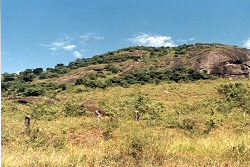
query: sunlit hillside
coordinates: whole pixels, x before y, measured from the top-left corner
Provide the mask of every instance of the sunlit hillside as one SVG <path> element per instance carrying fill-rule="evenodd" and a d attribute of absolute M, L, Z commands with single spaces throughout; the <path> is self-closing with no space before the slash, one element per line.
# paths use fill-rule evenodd
<path fill-rule="evenodd" d="M 10 74 L 6 73 L 2 75 L 2 166 L 142 166 L 250 166 L 250 94 L 248 65 L 249 61 L 249 50 L 237 47 L 214 44 L 198 44 L 169 48 L 152 48 L 142 47 L 128 48 L 87 59 L 79 59 L 67 65 L 59 64 L 54 68 L 44 70 L 39 68 L 26 70 L 18 74 Z M 209 56 L 220 57 L 220 63 L 216 60 L 212 62 Z M 99 118 L 96 110 L 104 111 Z M 30 118 L 30 123 L 26 121 Z"/>

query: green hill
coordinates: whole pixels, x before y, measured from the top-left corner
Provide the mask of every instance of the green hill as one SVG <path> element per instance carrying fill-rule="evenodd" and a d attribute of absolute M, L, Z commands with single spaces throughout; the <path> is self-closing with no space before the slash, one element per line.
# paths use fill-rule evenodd
<path fill-rule="evenodd" d="M 176 47 L 147 47 L 139 46 L 126 48 L 85 59 L 78 59 L 66 65 L 62 64 L 58 64 L 53 68 L 48 68 L 44 71 L 42 68 L 28 69 L 17 74 L 10 74 L 6 73 L 2 75 L 2 92 L 3 96 L 33 96 L 44 95 L 52 90 L 60 91 L 65 90 L 68 85 L 85 85 L 86 87 L 97 88 L 95 87 L 104 88 L 118 86 L 128 87 L 129 85 L 136 84 L 158 83 L 162 81 L 172 81 L 176 82 L 185 81 L 191 81 L 212 78 L 216 76 L 223 77 L 245 78 L 249 76 L 250 58 L 250 50 L 233 46 L 228 46 L 220 44 L 193 44 L 191 45 L 183 45 Z"/>

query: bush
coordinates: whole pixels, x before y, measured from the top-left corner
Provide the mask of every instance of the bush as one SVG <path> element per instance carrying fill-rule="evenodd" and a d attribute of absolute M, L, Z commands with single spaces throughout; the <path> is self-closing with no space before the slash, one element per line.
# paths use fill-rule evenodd
<path fill-rule="evenodd" d="M 118 73 L 120 71 L 117 67 L 113 66 L 112 66 L 107 70 L 110 71 L 113 73 Z"/>
<path fill-rule="evenodd" d="M 165 107 L 163 103 L 159 102 L 155 103 L 157 102 L 152 102 L 152 100 L 148 97 L 143 95 L 139 95 L 138 98 L 137 96 L 134 102 L 134 105 L 136 109 L 136 110 L 140 111 L 140 113 L 147 115 L 149 115 L 149 118 L 152 119 L 160 119 L 160 113 L 162 113 L 165 109 Z"/>
<path fill-rule="evenodd" d="M 243 110 L 244 114 L 249 113 L 250 103 L 250 95 L 248 89 L 241 83 L 236 83 L 234 84 L 231 83 L 227 84 L 223 84 L 218 87 L 217 86 L 217 91 L 224 103 L 228 105 L 230 109 L 234 108 L 235 107 L 240 108 Z"/>
<path fill-rule="evenodd" d="M 106 74 L 102 73 L 104 72 L 99 72 L 95 75 L 98 77 L 103 78 L 107 78 Z"/>
<path fill-rule="evenodd" d="M 15 73 L 11 74 L 7 73 L 3 73 L 5 74 L 2 74 L 3 78 L 2 80 L 3 82 L 14 81 L 16 78 L 16 74 Z"/>
<path fill-rule="evenodd" d="M 33 70 L 33 72 L 35 75 L 39 75 L 43 72 L 43 68 L 37 68 Z"/>
<path fill-rule="evenodd" d="M 26 96 L 37 96 L 45 94 L 44 93 L 44 89 L 42 88 L 30 88 L 27 90 L 26 91 L 24 94 Z"/>
<path fill-rule="evenodd" d="M 31 82 L 35 79 L 33 78 L 36 78 L 36 75 L 32 73 L 27 73 L 29 74 L 24 74 L 21 76 L 22 80 L 24 80 L 26 82 Z"/>
<path fill-rule="evenodd" d="M 11 86 L 11 82 L 1 82 L 1 87 L 2 91 L 7 91 Z"/>
<path fill-rule="evenodd" d="M 42 102 L 31 105 L 31 111 L 32 109 L 31 117 L 32 119 L 41 120 L 46 120 L 51 121 L 56 118 L 60 116 L 61 114 L 60 115 L 60 110 L 58 106 L 52 104 L 42 103 L 40 103 Z"/>
<path fill-rule="evenodd" d="M 38 78 L 41 79 L 45 79 L 49 78 L 58 77 L 59 75 L 60 74 L 56 73 L 52 70 L 46 70 L 48 71 L 43 71 L 39 76 Z"/>
<path fill-rule="evenodd" d="M 63 109 L 63 113 L 64 113 L 66 117 L 82 116 L 84 115 L 86 110 L 84 106 L 82 104 L 74 102 L 66 102 L 64 105 Z"/>
<path fill-rule="evenodd" d="M 75 85 L 82 85 L 83 83 L 83 79 L 82 78 L 79 78 L 75 81 Z"/>
<path fill-rule="evenodd" d="M 67 90 L 67 85 L 65 84 L 61 84 L 58 86 L 62 91 Z"/>

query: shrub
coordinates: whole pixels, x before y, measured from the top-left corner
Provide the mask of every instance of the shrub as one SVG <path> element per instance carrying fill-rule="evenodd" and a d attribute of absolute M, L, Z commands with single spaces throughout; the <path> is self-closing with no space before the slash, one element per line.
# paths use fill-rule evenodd
<path fill-rule="evenodd" d="M 60 74 L 56 73 L 52 70 L 46 70 L 48 71 L 44 71 L 39 75 L 39 79 L 45 79 L 49 78 L 58 77 L 59 75 Z"/>
<path fill-rule="evenodd" d="M 60 84 L 58 87 L 63 91 L 67 89 L 67 85 L 65 84 Z"/>
<path fill-rule="evenodd" d="M 113 66 L 112 66 L 107 70 L 110 71 L 113 73 L 118 73 L 120 71 L 117 67 Z"/>
<path fill-rule="evenodd" d="M 75 81 L 75 85 L 82 85 L 83 83 L 83 79 L 82 78 L 79 78 Z"/>
<path fill-rule="evenodd" d="M 16 78 L 16 74 L 15 73 L 11 74 L 7 73 L 3 73 L 5 74 L 2 74 L 3 78 L 2 80 L 3 82 L 14 81 Z"/>
<path fill-rule="evenodd" d="M 26 91 L 24 94 L 26 96 L 37 96 L 45 94 L 44 93 L 44 89 L 39 87 L 38 88 L 34 87 L 36 88 L 30 88 L 27 90 Z"/>
<path fill-rule="evenodd" d="M 1 87 L 2 91 L 7 91 L 11 86 L 11 82 L 1 82 Z"/>
<path fill-rule="evenodd" d="M 60 116 L 60 110 L 58 106 L 50 104 L 44 103 L 40 103 L 42 102 L 31 105 L 31 111 L 32 111 L 31 115 L 32 119 L 42 120 L 46 120 L 51 121 L 56 118 Z"/>
<path fill-rule="evenodd" d="M 66 117 L 69 117 L 80 116 L 84 115 L 86 110 L 84 106 L 82 104 L 74 102 L 66 102 L 64 105 L 63 110 L 62 110 Z"/>
<path fill-rule="evenodd" d="M 103 73 L 103 72 L 99 72 L 95 75 L 97 75 L 97 77 L 103 78 L 107 78 L 106 74 Z"/>
<path fill-rule="evenodd" d="M 22 80 L 24 80 L 26 82 L 31 82 L 35 79 L 33 78 L 36 78 L 36 75 L 32 73 L 26 73 L 28 74 L 24 74 L 21 76 Z"/>
<path fill-rule="evenodd" d="M 165 107 L 163 103 L 159 102 L 152 102 L 152 100 L 148 97 L 143 95 L 140 95 L 135 99 L 134 104 L 135 108 L 143 114 L 151 116 L 150 117 L 150 119 L 160 119 L 160 113 L 162 113 L 165 109 Z"/>
<path fill-rule="evenodd" d="M 250 97 L 248 89 L 241 83 L 236 83 L 234 84 L 231 83 L 227 84 L 223 84 L 218 87 L 217 86 L 217 91 L 220 96 L 221 94 L 221 98 L 225 104 L 227 104 L 231 109 L 235 107 L 241 108 L 243 110 L 244 114 L 245 115 L 248 111 L 249 113 L 250 101 Z"/>
<path fill-rule="evenodd" d="M 39 75 L 43 72 L 43 68 L 37 68 L 33 70 L 33 72 L 35 75 Z"/>

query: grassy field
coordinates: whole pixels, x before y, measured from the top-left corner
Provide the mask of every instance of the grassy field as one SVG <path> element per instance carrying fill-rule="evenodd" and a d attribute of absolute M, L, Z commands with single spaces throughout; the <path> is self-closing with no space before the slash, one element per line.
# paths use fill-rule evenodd
<path fill-rule="evenodd" d="M 249 90 L 250 79 L 238 80 L 217 79 L 183 83 L 167 83 L 140 85 L 133 85 L 128 88 L 118 87 L 113 87 L 105 89 L 89 89 L 81 85 L 73 87 L 56 95 L 59 100 L 54 104 L 46 104 L 42 103 L 25 105 L 8 100 L 2 100 L 2 166 L 122 166 L 250 166 L 250 115 L 243 116 L 241 109 L 236 107 L 228 114 L 220 108 L 221 104 L 215 102 L 220 97 L 216 89 L 219 85 L 224 84 L 240 82 Z M 111 113 L 114 117 L 103 117 L 98 124 L 96 115 L 82 111 L 81 105 L 91 100 L 97 101 L 97 106 Z M 134 121 L 134 112 L 138 107 L 145 112 L 139 121 Z M 30 129 L 24 127 L 24 118 L 27 114 L 32 116 Z"/>

